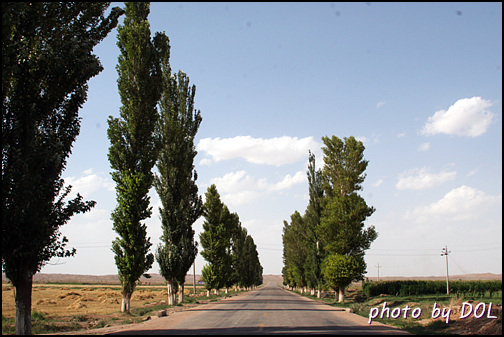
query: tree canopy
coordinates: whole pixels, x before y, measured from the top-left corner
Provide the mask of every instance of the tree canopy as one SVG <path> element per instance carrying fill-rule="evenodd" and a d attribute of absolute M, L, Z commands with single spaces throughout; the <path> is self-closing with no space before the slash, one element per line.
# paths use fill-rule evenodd
<path fill-rule="evenodd" d="M 193 224 L 202 214 L 202 201 L 196 184 L 197 176 L 193 162 L 197 153 L 194 144 L 194 139 L 202 119 L 200 111 L 194 109 L 195 86 L 189 86 L 189 79 L 185 73 L 179 70 L 178 75 L 173 76 L 167 59 L 163 63 L 163 90 L 159 106 L 160 110 L 160 118 L 158 123 L 157 132 L 160 142 L 160 150 L 157 165 L 159 173 L 155 175 L 154 185 L 162 203 L 160 210 L 163 233 L 161 237 L 162 244 L 157 248 L 155 257 L 159 264 L 161 274 L 168 283 L 169 304 L 174 304 L 175 300 L 174 288 L 176 282 L 183 287 L 186 273 L 193 263 L 197 253 L 197 248 L 194 236 Z"/>
<path fill-rule="evenodd" d="M 151 268 L 155 256 L 149 252 L 151 244 L 146 231 L 146 226 L 142 221 L 151 216 L 150 198 L 148 193 L 153 183 L 153 175 L 151 171 L 158 157 L 159 143 L 154 131 L 158 118 L 157 106 L 162 90 L 162 61 L 167 59 L 169 51 L 168 37 L 163 33 L 156 33 L 152 40 L 148 19 L 150 4 L 139 2 L 126 2 L 126 16 L 123 24 L 118 27 L 118 45 L 120 52 L 117 68 L 118 74 L 118 87 L 122 104 L 119 118 L 109 117 L 108 136 L 111 144 L 108 155 L 112 170 L 112 178 L 116 184 L 117 206 L 111 215 L 114 230 L 119 236 L 113 241 L 112 246 L 122 288 L 123 299 L 121 308 L 122 312 L 128 312 L 131 295 L 135 288 L 136 281 Z"/>
<path fill-rule="evenodd" d="M 206 200 L 203 206 L 203 215 L 205 219 L 203 226 L 203 231 L 200 235 L 200 241 L 203 249 L 201 254 L 208 263 L 203 267 L 202 276 L 208 290 L 214 289 L 227 288 L 234 284 L 244 287 L 256 286 L 262 284 L 262 271 L 256 247 L 252 238 L 241 225 L 238 215 L 230 212 L 227 206 L 220 200 L 220 196 L 214 183 L 208 189 L 205 195 Z"/>
<path fill-rule="evenodd" d="M 92 49 L 117 25 L 119 16 L 124 12 L 119 8 L 113 8 L 108 17 L 103 16 L 110 3 L 3 2 L 2 7 L 2 250 L 2 268 L 16 288 L 16 334 L 31 334 L 31 292 L 32 276 L 53 257 L 65 257 L 75 255 L 76 249 L 66 250 L 68 239 L 60 234 L 59 228 L 69 221 L 74 214 L 87 212 L 95 205 L 95 201 L 84 201 L 81 195 L 71 200 L 67 200 L 72 186 L 65 186 L 61 174 L 71 153 L 72 145 L 80 131 L 79 110 L 87 99 L 88 80 L 98 74 L 104 69 Z"/>
<path fill-rule="evenodd" d="M 365 172 L 368 163 L 363 154 L 365 148 L 362 143 L 351 136 L 342 140 L 335 136 L 323 138 L 324 167 L 318 171 L 315 167 L 315 157 L 310 151 L 309 155 L 308 178 L 310 200 L 303 217 L 296 210 L 291 217 L 291 223 L 284 221 L 283 243 L 284 247 L 284 266 L 283 270 L 284 282 L 290 286 L 320 288 L 324 286 L 335 289 L 339 288 L 341 301 L 344 289 L 352 280 L 361 280 L 366 270 L 364 254 L 378 235 L 373 226 L 365 227 L 365 220 L 372 215 L 374 211 L 357 192 L 362 189 L 362 184 L 366 176 Z"/>

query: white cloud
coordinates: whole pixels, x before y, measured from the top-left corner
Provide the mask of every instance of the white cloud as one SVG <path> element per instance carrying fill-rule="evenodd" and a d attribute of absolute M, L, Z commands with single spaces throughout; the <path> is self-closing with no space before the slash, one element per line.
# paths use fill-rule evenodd
<path fill-rule="evenodd" d="M 375 187 L 379 187 L 384 181 L 383 179 L 380 179 L 378 180 L 374 183 L 371 185 Z"/>
<path fill-rule="evenodd" d="M 386 104 L 386 103 L 385 101 L 381 101 L 376 104 L 376 108 L 380 108 Z"/>
<path fill-rule="evenodd" d="M 420 169 L 414 169 L 404 172 L 399 175 L 399 180 L 397 184 L 396 183 L 396 188 L 400 190 L 424 190 L 432 188 L 442 184 L 448 181 L 455 179 L 456 171 L 435 173 L 430 173 L 428 169 L 424 168 Z"/>
<path fill-rule="evenodd" d="M 475 175 L 478 171 L 478 169 L 474 169 L 476 170 L 473 170 L 466 175 L 466 177 L 469 177 Z"/>
<path fill-rule="evenodd" d="M 268 139 L 256 138 L 249 136 L 239 136 L 231 138 L 205 138 L 200 140 L 197 147 L 197 151 L 203 151 L 210 155 L 215 162 L 238 158 L 242 158 L 251 163 L 258 164 L 265 164 L 278 166 L 295 162 L 307 158 L 309 150 L 313 151 L 322 146 L 312 138 L 314 137 L 297 138 L 285 136 Z M 200 163 L 205 164 L 209 164 L 209 159 L 203 159 Z"/>
<path fill-rule="evenodd" d="M 378 144 L 381 136 L 380 134 L 373 133 L 371 136 L 371 138 L 369 138 L 365 136 L 355 136 L 355 139 L 361 142 L 366 146 L 367 146 L 371 144 Z"/>
<path fill-rule="evenodd" d="M 461 99 L 456 102 L 446 110 L 438 110 L 433 116 L 429 117 L 427 122 L 421 132 L 422 134 L 431 135 L 442 133 L 452 135 L 476 137 L 485 133 L 492 122 L 494 114 L 485 110 L 492 105 L 490 101 L 482 99 L 481 97 L 473 97 Z"/>
<path fill-rule="evenodd" d="M 299 171 L 292 177 L 289 173 L 280 181 L 276 183 L 269 183 L 266 178 L 257 179 L 249 175 L 243 170 L 240 171 L 228 173 L 221 177 L 211 179 L 210 184 L 215 184 L 219 192 L 226 203 L 237 205 L 249 202 L 264 194 L 286 190 L 291 188 L 296 185 L 304 182 L 307 180 L 306 175 L 303 171 Z"/>
<path fill-rule="evenodd" d="M 306 173 L 302 171 L 298 171 L 294 176 L 292 176 L 288 174 L 285 176 L 283 180 L 273 185 L 269 186 L 269 190 L 276 191 L 278 191 L 288 189 L 293 186 L 306 181 L 307 179 Z"/>
<path fill-rule="evenodd" d="M 356 136 L 355 138 L 356 140 L 361 142 L 365 145 L 369 145 L 367 144 L 371 141 L 365 136 Z"/>
<path fill-rule="evenodd" d="M 64 178 L 65 186 L 71 185 L 72 189 L 70 195 L 67 197 L 75 197 L 77 193 L 81 194 L 84 198 L 88 197 L 92 193 L 104 188 L 109 191 L 114 191 L 115 186 L 111 179 L 107 177 L 105 178 L 99 175 L 93 173 L 93 169 L 89 169 L 84 171 L 83 170 L 83 175 L 79 177 L 68 177 Z"/>
<path fill-rule="evenodd" d="M 428 151 L 430 148 L 431 144 L 428 142 L 421 144 L 418 149 L 418 151 L 423 152 Z"/>
<path fill-rule="evenodd" d="M 483 218 L 488 208 L 501 203 L 502 195 L 494 196 L 490 196 L 482 191 L 463 185 L 448 192 L 443 198 L 438 201 L 426 206 L 420 206 L 411 211 L 406 214 L 406 218 L 420 222 L 429 220 L 464 221 Z"/>
<path fill-rule="evenodd" d="M 199 163 L 200 165 L 205 166 L 210 166 L 212 164 L 212 160 L 207 158 L 202 159 Z"/>

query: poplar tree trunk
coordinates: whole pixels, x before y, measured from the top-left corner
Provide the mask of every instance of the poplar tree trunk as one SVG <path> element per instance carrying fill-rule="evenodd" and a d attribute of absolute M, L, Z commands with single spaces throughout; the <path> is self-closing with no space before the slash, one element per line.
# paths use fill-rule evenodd
<path fill-rule="evenodd" d="M 344 294 L 345 288 L 339 288 L 339 295 L 338 302 L 340 303 L 344 302 L 344 298 L 345 298 Z"/>
<path fill-rule="evenodd" d="M 184 284 L 180 284 L 179 287 L 179 297 L 178 301 L 179 303 L 183 303 L 184 299 L 184 286 L 185 286 Z"/>
<path fill-rule="evenodd" d="M 175 300 L 174 285 L 173 281 L 168 281 L 167 283 L 168 301 L 168 305 L 173 305 L 175 304 Z"/>
<path fill-rule="evenodd" d="M 129 315 L 130 311 L 131 303 L 132 292 L 124 291 L 123 289 L 122 295 L 121 312 L 128 313 Z"/>
<path fill-rule="evenodd" d="M 28 271 L 21 272 L 15 285 L 16 324 L 16 335 L 32 335 L 31 316 L 32 285 L 32 273 Z"/>

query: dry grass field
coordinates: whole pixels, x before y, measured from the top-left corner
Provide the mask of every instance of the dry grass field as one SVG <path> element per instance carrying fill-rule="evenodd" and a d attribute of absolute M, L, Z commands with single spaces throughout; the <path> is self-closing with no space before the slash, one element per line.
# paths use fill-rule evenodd
<path fill-rule="evenodd" d="M 120 311 L 121 297 L 119 286 L 95 285 L 60 285 L 34 284 L 32 294 L 32 310 L 36 310 L 51 315 L 76 315 L 93 313 L 94 314 L 108 314 Z M 167 296 L 166 288 L 162 286 L 139 286 L 133 294 L 131 304 L 132 308 L 139 307 L 153 303 L 158 303 L 166 300 Z M 15 315 L 14 292 L 14 287 L 4 284 L 2 286 L 2 315 L 6 317 L 12 317 Z M 185 290 L 185 294 L 189 295 L 193 288 Z"/>
<path fill-rule="evenodd" d="M 197 288 L 197 295 L 193 294 L 193 287 L 187 287 L 184 292 L 186 296 L 184 303 L 173 306 L 167 306 L 167 291 L 165 286 L 160 285 L 138 286 L 133 294 L 131 302 L 131 314 L 120 313 L 121 299 L 120 287 L 116 285 L 42 284 L 34 284 L 32 292 L 32 321 L 34 334 L 47 333 L 55 333 L 93 329 L 141 322 L 154 316 L 161 310 L 167 310 L 167 314 L 179 311 L 215 300 L 220 297 L 213 294 L 210 298 L 206 298 L 206 291 L 201 286 Z M 2 334 L 14 334 L 15 313 L 14 288 L 8 284 L 2 284 Z M 227 296 L 222 292 L 221 297 Z"/>
<path fill-rule="evenodd" d="M 119 285 L 111 284 L 117 282 L 117 276 L 68 275 L 60 274 L 36 274 L 32 295 L 32 309 L 50 315 L 112 314 L 119 311 L 122 298 Z M 131 308 L 138 308 L 154 304 L 163 304 L 167 299 L 167 291 L 162 279 L 158 278 L 156 274 L 152 278 L 143 280 L 144 284 L 148 281 L 150 285 L 139 285 L 133 294 L 131 302 Z M 2 289 L 2 316 L 7 317 L 15 317 L 14 287 L 3 280 Z M 278 275 L 265 275 L 264 282 L 281 282 L 282 278 Z M 206 290 L 201 286 L 197 286 L 197 292 L 202 302 L 206 296 L 202 293 Z M 184 294 L 194 296 L 192 284 L 185 287 Z M 186 283 L 192 283 L 192 275 L 188 275 Z M 61 282 L 61 284 L 51 284 L 45 282 Z M 196 280 L 200 279 L 200 275 L 196 275 Z M 66 285 L 62 282 L 74 282 Z"/>
<path fill-rule="evenodd" d="M 54 333 L 89 330 L 101 327 L 107 327 L 139 322 L 156 315 L 159 310 L 168 309 L 168 314 L 201 304 L 207 303 L 220 297 L 213 294 L 211 298 L 206 298 L 206 291 L 202 286 L 198 286 L 194 295 L 192 285 L 186 285 L 185 292 L 186 298 L 183 305 L 168 307 L 166 303 L 167 297 L 166 287 L 154 277 L 142 285 L 138 285 L 133 295 L 131 303 L 132 313 L 128 315 L 120 312 L 121 299 L 120 286 L 115 283 L 116 277 L 105 276 L 59 275 L 42 274 L 37 277 L 33 286 L 32 297 L 32 320 L 35 334 L 44 333 Z M 14 334 L 15 305 L 14 300 L 15 295 L 13 286 L 3 280 L 2 287 L 2 334 Z M 281 275 L 263 275 L 264 284 L 273 283 L 282 284 L 282 279 Z M 487 279 L 502 278 L 502 275 L 489 274 L 483 275 L 479 274 L 470 279 Z M 192 274 L 186 282 L 192 283 Z M 222 291 L 220 298 L 227 296 Z M 481 320 L 476 320 L 479 325 Z M 356 284 L 356 288 L 361 288 Z"/>

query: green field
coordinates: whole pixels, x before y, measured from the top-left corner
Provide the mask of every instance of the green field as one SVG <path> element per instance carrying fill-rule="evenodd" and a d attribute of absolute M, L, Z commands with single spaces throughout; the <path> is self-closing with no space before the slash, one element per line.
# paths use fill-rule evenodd
<path fill-rule="evenodd" d="M 468 294 L 464 296 L 454 295 L 417 295 L 407 296 L 381 295 L 369 297 L 364 294 L 360 285 L 354 284 L 346 291 L 346 299 L 344 303 L 335 303 L 335 297 L 333 292 L 327 292 L 325 298 L 318 299 L 314 296 L 304 292 L 303 296 L 326 303 L 331 306 L 350 308 L 355 313 L 369 319 L 371 311 L 375 308 L 373 314 L 378 313 L 378 317 L 372 320 L 401 328 L 413 334 L 465 334 L 464 331 L 473 331 L 483 327 L 490 332 L 502 331 L 502 291 L 492 293 L 491 298 L 488 292 L 481 296 L 473 296 Z M 474 319 L 474 310 L 479 303 L 485 303 L 486 313 L 479 319 Z M 469 304 L 473 305 L 473 312 L 465 319 L 460 319 L 461 313 L 460 309 L 463 303 L 467 303 L 464 314 L 469 314 Z M 417 308 L 415 314 L 421 313 L 417 318 L 412 317 L 413 310 Z M 482 314 L 483 304 L 478 307 L 478 315 Z M 488 314 L 489 303 L 492 303 L 492 313 Z M 449 323 L 446 323 L 446 317 L 442 317 L 443 309 L 445 314 L 449 319 Z M 499 317 L 496 319 L 488 319 L 487 315 Z M 433 314 L 441 314 L 437 319 L 433 319 Z M 397 318 L 392 318 L 394 312 Z M 378 318 L 383 313 L 383 318 Z"/>

